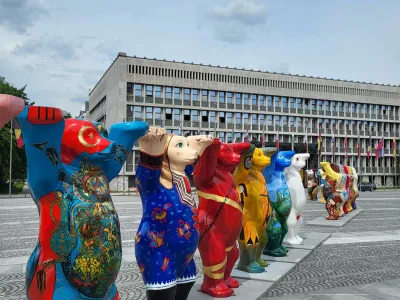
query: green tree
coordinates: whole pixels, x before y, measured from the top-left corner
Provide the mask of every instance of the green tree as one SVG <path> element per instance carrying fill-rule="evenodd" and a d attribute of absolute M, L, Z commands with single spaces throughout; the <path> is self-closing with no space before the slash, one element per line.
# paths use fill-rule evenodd
<path fill-rule="evenodd" d="M 0 131 L 0 186 L 4 185 L 9 179 L 10 148 L 10 139 L 12 138 L 13 155 L 12 160 L 12 181 L 20 180 L 24 181 L 26 179 L 27 169 L 27 165 L 25 152 L 24 148 L 18 149 L 16 144 L 14 132 L 10 135 L 10 121 Z M 0 77 L 0 94 L 7 94 L 16 96 L 21 98 L 25 100 L 25 105 L 33 105 L 34 103 L 29 101 L 29 99 L 25 91 L 26 86 L 19 89 L 15 87 L 11 84 L 7 82 L 4 77 Z"/>
<path fill-rule="evenodd" d="M 71 114 L 68 112 L 64 110 L 62 111 L 63 113 L 64 119 L 72 118 Z"/>

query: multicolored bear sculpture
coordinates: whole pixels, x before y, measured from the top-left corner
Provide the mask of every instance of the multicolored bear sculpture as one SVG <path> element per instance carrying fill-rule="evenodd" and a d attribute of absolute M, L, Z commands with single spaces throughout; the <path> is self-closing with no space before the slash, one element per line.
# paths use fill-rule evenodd
<path fill-rule="evenodd" d="M 323 189 L 324 198 L 326 199 L 326 209 L 328 212 L 327 220 L 335 220 L 339 219 L 339 205 L 343 202 L 345 190 L 346 178 L 345 174 L 342 175 L 339 168 L 336 164 L 327 162 L 321 162 L 321 166 L 324 170 L 326 174 L 325 183 Z"/>
<path fill-rule="evenodd" d="M 182 136 L 167 135 L 165 128 L 159 128 L 151 127 L 148 133 L 139 140 L 140 160 L 136 173 L 136 179 L 139 192 L 142 199 L 143 215 L 136 237 L 135 254 L 137 262 L 141 271 L 146 289 L 147 299 L 186 299 L 196 279 L 196 268 L 193 257 L 198 245 L 199 237 L 199 228 L 196 204 L 191 192 L 190 184 L 185 172 L 185 167 L 194 163 L 202 153 L 212 142 L 212 136 L 192 136 L 193 142 L 190 147 L 188 139 Z"/>
<path fill-rule="evenodd" d="M 319 190 L 321 191 L 321 198 L 320 202 L 322 203 L 326 203 L 326 199 L 324 197 L 323 191 L 323 187 L 325 183 L 326 174 L 322 168 L 319 168 L 318 171 L 318 175 L 320 179 L 320 186 Z"/>
<path fill-rule="evenodd" d="M 346 172 L 344 166 L 340 164 L 331 164 L 332 167 L 335 171 L 337 167 L 338 168 L 338 172 L 342 177 L 342 183 L 338 186 L 338 190 L 341 190 L 342 202 L 338 203 L 337 210 L 338 208 L 338 213 L 339 217 L 341 217 L 345 214 L 344 211 L 343 207 L 345 203 L 349 198 L 350 186 L 349 187 L 350 181 L 350 176 Z"/>
<path fill-rule="evenodd" d="M 353 184 L 351 190 L 352 188 L 352 195 L 351 204 L 352 210 L 355 210 L 357 207 L 356 203 L 356 199 L 359 197 L 358 182 L 358 175 L 356 170 L 354 167 L 350 167 L 352 170 L 352 174 L 354 178 L 353 180 Z"/>
<path fill-rule="evenodd" d="M 354 177 L 352 173 L 352 168 L 347 166 L 343 165 L 341 171 L 343 170 L 346 175 L 346 185 L 347 199 L 344 199 L 343 209 L 343 213 L 346 214 L 347 214 L 352 211 L 352 207 L 353 191 L 353 187 Z"/>
<path fill-rule="evenodd" d="M 40 222 L 38 242 L 27 264 L 26 277 L 27 295 L 28 299 L 120 299 L 115 283 L 122 260 L 122 249 L 119 220 L 110 195 L 109 182 L 117 176 L 129 154 L 135 141 L 148 130 L 148 125 L 143 122 L 120 123 L 112 125 L 109 134 L 102 124 L 85 120 L 71 119 L 64 120 L 62 111 L 56 108 L 32 106 L 24 108 L 17 118 L 23 134 L 28 164 L 28 181 L 33 199 L 39 210 Z M 8 96 L 0 95 L 0 103 Z"/>
<path fill-rule="evenodd" d="M 237 268 L 240 270 L 251 273 L 262 273 L 269 264 L 261 258 L 262 252 L 267 243 L 268 239 L 266 229 L 268 225 L 272 209 L 269 200 L 265 180 L 262 174 L 263 169 L 270 164 L 270 158 L 277 150 L 269 151 L 266 156 L 263 150 L 252 145 L 241 157 L 241 161 L 234 174 L 234 179 L 241 201 L 243 208 L 243 227 L 239 236 L 240 259 Z"/>
<path fill-rule="evenodd" d="M 314 170 L 309 169 L 311 170 L 306 170 L 307 182 L 308 200 L 311 200 L 316 201 L 318 196 L 319 187 L 318 185 L 318 181 Z"/>
<path fill-rule="evenodd" d="M 288 249 L 282 245 L 283 240 L 288 230 L 286 222 L 292 208 L 292 204 L 289 191 L 285 177 L 283 172 L 286 167 L 290 166 L 291 160 L 295 153 L 294 151 L 280 151 L 271 157 L 271 164 L 264 169 L 263 174 L 266 181 L 270 199 L 273 209 L 271 219 L 267 229 L 268 237 L 268 243 L 263 252 L 264 254 L 277 257 L 287 256 Z"/>
<path fill-rule="evenodd" d="M 205 150 L 197 164 L 193 176 L 199 199 L 199 217 L 200 235 L 199 250 L 203 264 L 204 278 L 200 291 L 215 297 L 228 297 L 234 294 L 233 288 L 239 287 L 239 282 L 231 277 L 232 270 L 239 256 L 239 251 L 237 247 L 236 242 L 242 227 L 242 207 L 232 174 L 240 161 L 241 154 L 248 150 L 252 144 L 248 143 L 238 143 L 230 144 L 222 143 L 216 138 L 210 146 Z"/>
<path fill-rule="evenodd" d="M 310 154 L 306 153 L 296 154 L 291 158 L 291 162 L 290 166 L 286 168 L 284 172 L 287 183 L 289 188 L 290 196 L 292 203 L 292 207 L 291 211 L 287 220 L 288 232 L 284 239 L 284 243 L 292 245 L 298 245 L 302 243 L 303 239 L 298 235 L 300 228 L 303 223 L 302 213 L 304 209 L 306 202 L 306 196 L 303 185 L 301 177 L 299 171 L 305 167 L 308 158 L 309 160 Z"/>

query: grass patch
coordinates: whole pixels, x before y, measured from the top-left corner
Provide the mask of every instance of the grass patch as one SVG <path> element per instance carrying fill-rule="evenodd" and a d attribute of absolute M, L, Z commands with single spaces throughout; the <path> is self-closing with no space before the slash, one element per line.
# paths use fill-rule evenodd
<path fill-rule="evenodd" d="M 22 182 L 14 182 L 11 189 L 11 193 L 14 194 L 20 194 L 24 186 L 24 183 Z M 0 194 L 8 194 L 9 192 L 9 184 L 7 183 L 3 183 L 5 184 L 0 184 Z"/>

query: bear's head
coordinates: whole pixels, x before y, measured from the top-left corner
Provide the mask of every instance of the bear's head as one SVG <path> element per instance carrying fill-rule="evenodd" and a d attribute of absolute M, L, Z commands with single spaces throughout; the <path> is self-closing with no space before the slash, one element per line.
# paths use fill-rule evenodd
<path fill-rule="evenodd" d="M 218 153 L 217 164 L 217 168 L 228 171 L 232 173 L 236 170 L 235 169 L 239 164 L 241 160 L 241 155 L 251 147 L 251 144 L 247 142 L 241 143 L 221 143 L 220 149 Z M 250 166 L 251 164 L 251 158 L 250 160 Z"/>
<path fill-rule="evenodd" d="M 295 151 L 278 151 L 273 157 L 274 160 L 275 158 L 275 165 L 274 170 L 277 171 L 283 171 L 286 167 L 290 166 L 291 162 L 291 158 L 295 155 Z"/>
<path fill-rule="evenodd" d="M 169 168 L 171 172 L 185 174 L 183 170 L 184 170 L 186 166 L 194 163 L 199 157 L 199 153 L 193 148 L 189 146 L 189 143 L 187 138 L 183 136 L 175 135 L 169 135 L 167 138 L 166 148 L 164 153 L 163 164 L 163 168 Z"/>
<path fill-rule="evenodd" d="M 313 170 L 306 170 L 307 177 L 310 178 L 315 178 L 315 174 Z"/>
<path fill-rule="evenodd" d="M 306 160 L 309 159 L 310 155 L 311 154 L 305 153 L 299 153 L 301 154 L 296 154 L 291 158 L 291 162 L 290 167 L 296 170 L 297 171 L 299 171 L 306 166 Z"/>
<path fill-rule="evenodd" d="M 335 164 L 327 162 L 321 162 L 320 164 L 326 174 L 326 180 L 330 185 L 335 187 L 335 191 L 336 190 L 336 186 L 342 181 L 342 175 L 338 172 L 340 172 L 339 167 Z"/>
<path fill-rule="evenodd" d="M 262 149 L 258 148 L 255 148 L 253 155 L 252 164 L 251 168 L 254 170 L 262 172 L 264 168 L 271 164 L 271 156 L 275 154 L 276 150 L 276 149 L 267 152 Z"/>
<path fill-rule="evenodd" d="M 113 159 L 117 151 L 115 143 L 108 139 L 108 132 L 103 124 L 86 120 L 71 118 L 65 120 L 65 125 L 61 147 L 61 155 L 63 163 L 77 167 L 81 167 L 82 161 L 85 157 L 86 162 L 101 162 L 107 160 Z"/>

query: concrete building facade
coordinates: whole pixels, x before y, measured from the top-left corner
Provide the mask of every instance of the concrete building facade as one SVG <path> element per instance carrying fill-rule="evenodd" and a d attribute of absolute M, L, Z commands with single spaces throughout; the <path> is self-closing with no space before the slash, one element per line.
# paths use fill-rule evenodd
<path fill-rule="evenodd" d="M 293 137 L 295 143 L 316 144 L 320 132 L 322 139 L 322 160 L 344 163 L 345 159 L 345 140 L 347 136 L 347 164 L 354 166 L 363 176 L 363 181 L 375 182 L 380 186 L 383 182 L 383 175 L 386 179 L 386 185 L 393 184 L 398 173 L 398 161 L 393 155 L 393 147 L 397 148 L 400 128 L 400 86 L 395 86 L 283 74 L 216 66 L 133 57 L 120 53 L 90 93 L 88 119 L 104 122 L 108 128 L 115 122 L 138 120 L 144 120 L 151 125 L 158 126 L 164 125 L 170 133 L 177 133 L 182 130 L 183 134 L 214 133 L 224 142 L 241 141 L 248 135 L 250 139 L 259 141 L 264 133 L 267 141 L 275 141 L 277 133 L 281 142 L 288 142 Z M 138 150 L 134 147 L 133 154 L 126 163 L 125 187 L 134 188 L 135 167 L 138 161 Z M 375 148 L 380 138 L 384 139 L 384 158 L 379 159 L 375 158 Z M 122 188 L 122 177 L 113 182 L 113 189 Z M 367 148 L 371 142 L 371 157 L 368 159 Z M 360 160 L 358 158 L 358 146 L 359 142 L 361 146 Z M 335 155 L 333 156 L 332 140 L 334 140 Z"/>

